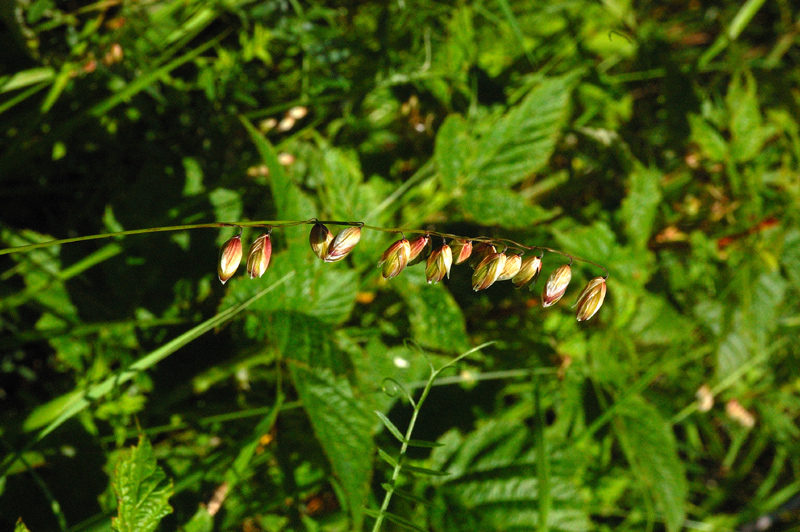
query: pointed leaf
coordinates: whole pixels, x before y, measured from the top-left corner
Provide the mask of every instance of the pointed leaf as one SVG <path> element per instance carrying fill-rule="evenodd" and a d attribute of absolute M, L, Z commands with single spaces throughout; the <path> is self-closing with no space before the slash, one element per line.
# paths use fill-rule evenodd
<path fill-rule="evenodd" d="M 375 412 L 381 420 L 386 428 L 395 436 L 400 443 L 405 443 L 405 438 L 396 426 L 382 413 L 376 410 Z"/>
<path fill-rule="evenodd" d="M 133 447 L 117 464 L 112 482 L 118 505 L 118 516 L 112 519 L 112 528 L 118 532 L 150 532 L 155 530 L 162 518 L 173 511 L 168 501 L 173 492 L 172 480 L 168 480 L 162 468 L 157 465 L 153 449 L 149 441 L 142 435 L 137 446 Z"/>

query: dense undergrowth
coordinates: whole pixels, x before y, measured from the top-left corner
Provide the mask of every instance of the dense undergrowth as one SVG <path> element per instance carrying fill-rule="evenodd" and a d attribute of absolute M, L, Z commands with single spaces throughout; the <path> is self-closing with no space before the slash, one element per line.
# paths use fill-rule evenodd
<path fill-rule="evenodd" d="M 578 324 L 570 307 L 585 282 L 601 273 L 592 264 L 574 262 L 570 292 L 553 308 L 541 308 L 542 278 L 530 291 L 502 281 L 476 294 L 467 268 L 453 268 L 449 280 L 429 286 L 421 264 L 386 282 L 375 263 L 396 235 L 368 230 L 345 260 L 325 265 L 308 248 L 308 225 L 273 230 L 271 266 L 258 281 L 239 274 L 222 287 L 216 277 L 217 250 L 237 229 L 190 229 L 49 246 L 0 256 L 0 527 L 40 530 L 330 531 L 415 529 L 428 531 L 749 530 L 759 516 L 771 531 L 797 528 L 800 458 L 800 303 L 800 10 L 788 0 L 629 2 L 622 1 L 332 2 L 221 0 L 74 1 L 16 0 L 0 3 L 0 236 L 3 248 L 108 232 L 179 225 L 317 218 L 500 239 L 562 250 L 609 268 L 608 297 L 593 320 Z M 542 276 L 567 262 L 548 254 Z M 447 372 L 435 372 L 466 352 Z"/>

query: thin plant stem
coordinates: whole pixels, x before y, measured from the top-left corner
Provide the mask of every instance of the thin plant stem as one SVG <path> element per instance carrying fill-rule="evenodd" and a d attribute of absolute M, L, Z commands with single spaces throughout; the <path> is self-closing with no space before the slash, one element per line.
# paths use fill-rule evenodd
<path fill-rule="evenodd" d="M 418 400 L 415 403 L 409 394 L 407 397 L 413 408 L 413 412 L 403 439 L 399 457 L 393 469 L 390 485 L 391 489 L 387 489 L 380 510 L 373 527 L 372 532 L 379 532 L 392 497 L 397 480 L 402 469 L 402 462 L 409 445 L 415 424 L 422 406 L 423 405 L 439 374 L 467 356 L 494 343 L 495 342 L 486 342 L 462 354 L 450 361 L 439 369 L 435 369 L 431 364 L 431 374 Z"/>
<path fill-rule="evenodd" d="M 417 229 L 397 228 L 387 228 L 369 225 L 359 221 L 320 220 L 313 218 L 306 220 L 274 220 L 202 223 L 129 230 L 39 242 L 21 246 L 0 249 L 0 256 L 15 253 L 22 253 L 50 246 L 102 239 L 163 232 L 173 232 L 197 229 L 233 227 L 241 229 L 245 227 L 278 228 L 286 228 L 319 223 L 332 225 L 355 226 L 365 229 L 388 233 L 429 235 L 452 240 L 465 240 L 504 245 L 508 248 L 514 248 L 520 251 L 540 250 L 561 255 L 569 259 L 586 263 L 601 269 L 605 272 L 604 278 L 608 278 L 609 272 L 604 266 L 589 260 L 581 258 L 559 250 L 543 246 L 528 246 L 509 239 L 485 237 L 484 236 L 470 237 L 435 231 Z"/>

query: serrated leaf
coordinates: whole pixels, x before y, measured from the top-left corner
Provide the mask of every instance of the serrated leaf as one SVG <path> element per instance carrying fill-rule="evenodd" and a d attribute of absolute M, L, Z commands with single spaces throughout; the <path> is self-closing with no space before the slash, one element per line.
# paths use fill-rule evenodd
<path fill-rule="evenodd" d="M 353 530 L 359 530 L 363 521 L 363 511 L 369 495 L 369 484 L 372 472 L 372 456 L 374 449 L 371 434 L 372 418 L 355 395 L 346 377 L 336 374 L 329 368 L 316 367 L 297 362 L 291 361 L 289 365 L 294 383 L 318 439 L 327 456 L 334 474 L 340 481 L 353 522 Z M 296 347 L 306 350 L 306 347 L 288 344 L 287 349 L 292 350 Z"/>
<path fill-rule="evenodd" d="M 650 238 L 657 209 L 662 197 L 660 186 L 661 173 L 653 169 L 637 168 L 630 175 L 628 181 L 628 195 L 623 203 L 622 212 L 624 219 L 627 234 L 636 249 L 644 249 Z"/>
<path fill-rule="evenodd" d="M 447 289 L 442 284 L 428 285 L 422 267 L 410 267 L 403 274 L 392 280 L 392 286 L 405 301 L 409 310 L 409 317 L 414 341 L 422 346 L 447 352 L 462 352 L 469 349 L 465 320 L 461 309 Z"/>
<path fill-rule="evenodd" d="M 512 190 L 500 188 L 469 188 L 460 201 L 463 213 L 470 219 L 482 225 L 497 225 L 507 228 L 524 228 L 553 218 L 562 212 L 559 208 L 548 210 L 537 205 L 528 204 L 524 197 Z"/>
<path fill-rule="evenodd" d="M 510 187 L 543 168 L 547 163 L 555 147 L 558 137 L 568 118 L 570 95 L 576 76 L 572 74 L 561 77 L 546 79 L 529 93 L 521 102 L 507 113 L 492 129 L 491 133 L 482 139 L 477 148 L 478 157 L 474 165 L 474 177 L 470 183 L 475 187 Z"/>
<path fill-rule="evenodd" d="M 638 479 L 646 488 L 661 510 L 666 528 L 670 532 L 681 530 L 685 516 L 685 508 L 688 491 L 683 465 L 678 455 L 676 442 L 671 427 L 661 416 L 657 409 L 642 399 L 627 400 L 620 408 L 617 420 L 614 426 L 626 456 Z"/>
<path fill-rule="evenodd" d="M 468 436 L 462 436 L 455 430 L 448 431 L 439 441 L 444 444 L 433 452 L 430 460 L 433 467 L 449 469 L 451 476 L 434 478 L 429 481 L 436 489 L 435 503 L 430 511 L 431 521 L 437 530 L 472 532 L 476 530 L 524 530 L 541 529 L 570 532 L 590 529 L 586 508 L 585 496 L 579 492 L 572 477 L 582 458 L 581 453 L 548 451 L 550 463 L 549 490 L 551 502 L 546 524 L 540 524 L 539 504 L 540 488 L 537 476 L 537 459 L 530 431 L 519 419 L 509 418 L 489 421 Z"/>
<path fill-rule="evenodd" d="M 118 516 L 112 519 L 112 528 L 118 532 L 150 532 L 155 530 L 162 518 L 172 512 L 169 500 L 173 493 L 172 481 L 168 480 L 162 468 L 157 464 L 153 449 L 148 439 L 141 434 L 139 441 L 117 464 L 112 481 L 112 486 L 118 503 Z"/>
<path fill-rule="evenodd" d="M 464 184 L 467 177 L 470 159 L 475 155 L 475 142 L 468 132 L 468 123 L 459 115 L 449 115 L 442 124 L 437 132 L 434 153 L 440 181 L 446 190 L 452 191 Z"/>
<path fill-rule="evenodd" d="M 373 412 L 380 418 L 384 425 L 395 437 L 400 443 L 405 443 L 405 438 L 396 426 L 382 413 L 377 410 Z"/>

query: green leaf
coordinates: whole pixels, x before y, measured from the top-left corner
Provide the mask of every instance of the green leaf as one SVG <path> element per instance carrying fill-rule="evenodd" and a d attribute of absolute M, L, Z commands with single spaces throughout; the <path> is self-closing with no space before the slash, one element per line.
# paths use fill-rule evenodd
<path fill-rule="evenodd" d="M 117 464 L 112 480 L 112 486 L 116 496 L 118 507 L 118 516 L 112 519 L 112 528 L 118 532 L 150 532 L 155 530 L 162 518 L 173 511 L 168 501 L 173 492 L 172 480 L 168 480 L 162 468 L 157 464 L 152 446 L 147 438 L 141 435 L 137 446 L 133 447 Z"/>
<path fill-rule="evenodd" d="M 23 518 L 19 518 L 16 523 L 15 525 L 14 532 L 30 532 L 28 528 L 24 523 L 22 519 Z"/>
<path fill-rule="evenodd" d="M 190 520 L 181 528 L 182 532 L 212 532 L 214 529 L 214 517 L 210 514 L 205 506 L 201 506 Z"/>
<path fill-rule="evenodd" d="M 734 76 L 726 97 L 726 101 L 730 115 L 731 153 L 737 161 L 743 162 L 751 160 L 757 156 L 767 140 L 774 132 L 771 128 L 764 128 L 758 101 L 756 84 L 751 74 Z"/>
<path fill-rule="evenodd" d="M 384 451 L 382 449 L 378 448 L 378 453 L 381 458 L 392 467 L 397 467 L 398 463 L 396 459 Z"/>
<path fill-rule="evenodd" d="M 366 509 L 365 514 L 375 518 L 381 516 L 385 519 L 399 525 L 418 532 L 428 532 L 428 531 L 418 526 L 409 520 L 387 511 L 379 511 L 370 509 Z"/>
<path fill-rule="evenodd" d="M 511 190 L 500 188 L 473 188 L 469 187 L 460 202 L 462 211 L 470 219 L 482 225 L 496 225 L 507 228 L 525 228 L 553 218 L 561 212 L 560 207 L 549 210 L 537 205 L 529 205 L 524 197 L 518 193 Z"/>
<path fill-rule="evenodd" d="M 309 417 L 315 433 L 327 456 L 333 471 L 341 484 L 353 522 L 352 529 L 360 531 L 365 508 L 369 495 L 369 487 L 372 471 L 372 461 L 368 458 L 373 455 L 374 449 L 371 433 L 372 417 L 365 411 L 361 400 L 357 398 L 347 378 L 335 375 L 331 369 L 308 366 L 292 361 L 289 366 L 298 394 Z"/>
<path fill-rule="evenodd" d="M 448 290 L 441 284 L 431 285 L 427 283 L 422 267 L 413 267 L 406 270 L 402 274 L 391 281 L 398 294 L 404 299 L 409 310 L 409 316 L 414 341 L 422 346 L 447 352 L 461 352 L 470 348 L 466 332 L 466 325 L 462 311 Z"/>
<path fill-rule="evenodd" d="M 375 412 L 381 420 L 386 428 L 391 432 L 400 443 L 405 443 L 405 438 L 396 426 L 382 413 L 376 410 Z"/>
<path fill-rule="evenodd" d="M 328 459 L 334 474 L 341 483 L 346 505 L 352 517 L 355 529 L 359 529 L 363 520 L 363 510 L 367 501 L 372 470 L 372 456 L 375 449 L 371 433 L 374 419 L 365 406 L 365 401 L 357 395 L 349 379 L 352 374 L 352 365 L 345 353 L 337 348 L 331 330 L 318 320 L 295 312 L 282 312 L 275 314 L 274 341 L 287 360 L 295 386 L 317 437 Z"/>
<path fill-rule="evenodd" d="M 618 411 L 617 421 L 614 425 L 624 452 L 638 480 L 645 485 L 649 494 L 660 508 L 668 532 L 676 532 L 682 528 L 686 513 L 685 508 L 688 492 L 688 486 L 683 465 L 677 453 L 677 446 L 671 426 L 661 416 L 657 409 L 640 398 L 634 398 L 621 405 Z"/>
<path fill-rule="evenodd" d="M 407 441 L 407 445 L 411 447 L 426 448 L 433 448 L 440 447 L 441 443 L 422 440 L 411 439 Z"/>
<path fill-rule="evenodd" d="M 50 67 L 39 67 L 26 70 L 5 76 L 0 76 L 0 94 L 51 80 L 55 77 L 55 70 Z"/>
<path fill-rule="evenodd" d="M 622 210 L 627 234 L 636 249 L 644 249 L 650 238 L 656 213 L 662 197 L 660 187 L 661 174 L 656 170 L 639 167 L 633 171 L 628 180 L 628 186 L 629 190 L 627 198 L 623 202 Z"/>
<path fill-rule="evenodd" d="M 303 249 L 303 254 L 299 259 L 286 252 L 273 255 L 272 262 L 263 279 L 281 278 L 290 272 L 294 273 L 291 283 L 286 283 L 277 288 L 271 297 L 262 299 L 251 307 L 243 322 L 246 335 L 252 339 L 264 339 L 271 330 L 264 325 L 278 318 L 275 313 L 289 311 L 303 314 L 321 321 L 320 328 L 344 322 L 349 316 L 354 306 L 358 289 L 358 277 L 355 271 L 324 263 L 318 259 L 308 249 Z M 247 300 L 260 290 L 260 283 L 252 280 L 245 275 L 239 275 L 228 281 L 229 289 L 221 305 L 230 306 Z"/>
<path fill-rule="evenodd" d="M 446 190 L 453 191 L 463 185 L 466 179 L 470 160 L 475 154 L 475 142 L 468 133 L 468 123 L 459 115 L 449 115 L 442 124 L 437 133 L 434 154 L 434 159 L 437 166 L 439 179 Z"/>
<path fill-rule="evenodd" d="M 388 483 L 382 483 L 381 485 L 385 491 L 389 492 L 390 491 L 394 494 L 413 502 L 427 506 L 429 506 L 433 503 L 429 500 L 424 499 L 390 484 Z"/>
<path fill-rule="evenodd" d="M 708 122 L 703 118 L 697 115 L 690 115 L 689 120 L 691 127 L 691 140 L 698 144 L 704 156 L 714 161 L 721 162 L 725 161 L 728 156 L 729 148 L 727 143 L 720 133 Z"/>
<path fill-rule="evenodd" d="M 430 511 L 432 524 L 436 530 L 473 532 L 477 530 L 522 530 L 543 529 L 567 532 L 591 529 L 586 511 L 585 495 L 578 490 L 574 478 L 583 456 L 579 451 L 553 452 L 554 443 L 549 445 L 550 474 L 549 479 L 551 501 L 546 523 L 540 525 L 539 501 L 540 487 L 537 475 L 537 455 L 532 440 L 532 434 L 521 419 L 509 415 L 501 419 L 488 421 L 475 431 L 463 437 L 453 429 L 438 440 L 444 445 L 433 451 L 430 461 L 432 467 L 449 470 L 450 476 L 433 478 L 429 481 L 435 488 L 435 503 Z"/>
<path fill-rule="evenodd" d="M 477 159 L 474 165 L 472 185 L 476 187 L 509 187 L 520 182 L 546 165 L 554 149 L 561 130 L 565 125 L 569 115 L 570 94 L 576 79 L 575 73 L 560 77 L 546 79 L 529 93 L 519 104 L 502 117 L 487 136 L 482 139 L 477 149 Z"/>
<path fill-rule="evenodd" d="M 46 424 L 48 425 L 40 430 L 33 441 L 39 441 L 62 424 L 114 389 L 129 381 L 137 374 L 148 369 L 190 342 L 216 327 L 221 325 L 284 282 L 292 277 L 288 274 L 243 303 L 230 307 L 165 344 L 117 374 L 110 377 L 86 391 L 74 391 L 45 404 L 36 409 L 24 422 L 24 429 L 30 431 Z"/>
<path fill-rule="evenodd" d="M 403 464 L 403 471 L 417 474 L 427 476 L 445 477 L 451 474 L 446 471 L 441 471 L 428 468 L 420 467 Z"/>

